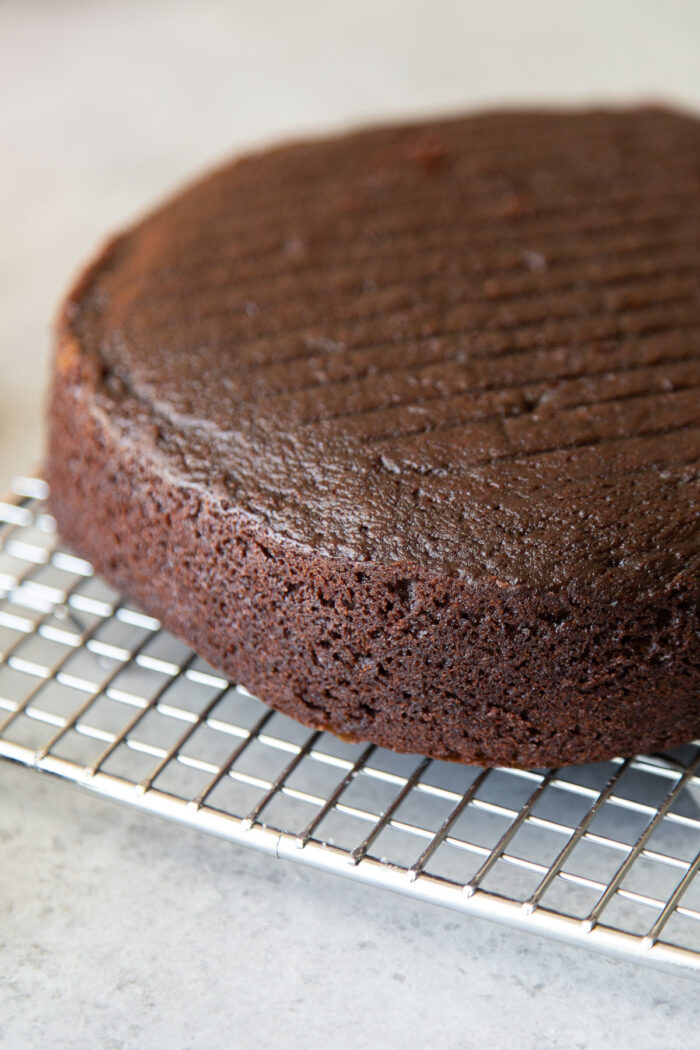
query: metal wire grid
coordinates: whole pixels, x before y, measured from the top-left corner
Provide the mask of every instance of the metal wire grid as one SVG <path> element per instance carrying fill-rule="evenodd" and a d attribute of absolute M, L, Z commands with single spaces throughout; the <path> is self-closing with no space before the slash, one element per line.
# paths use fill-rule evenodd
<path fill-rule="evenodd" d="M 88 563 L 58 546 L 52 518 L 44 511 L 45 482 L 20 476 L 0 506 L 0 756 L 79 783 L 106 796 L 263 850 L 464 911 L 649 963 L 700 972 L 700 751 L 694 744 L 669 754 L 558 770 L 476 769 L 342 742 L 328 734 L 309 730 L 267 707 L 241 687 L 232 684 L 96 576 Z"/>

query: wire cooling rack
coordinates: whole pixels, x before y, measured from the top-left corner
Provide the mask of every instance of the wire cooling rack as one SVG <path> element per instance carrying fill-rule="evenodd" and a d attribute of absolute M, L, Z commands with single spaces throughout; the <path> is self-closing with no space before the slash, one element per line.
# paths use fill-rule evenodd
<path fill-rule="evenodd" d="M 53 520 L 44 508 L 47 484 L 33 477 L 18 477 L 0 507 L 0 756 L 70 780 L 105 796 L 270 853 L 467 912 L 639 961 L 700 974 L 700 744 L 666 754 L 557 770 L 477 769 L 343 742 L 326 733 L 311 731 L 270 709 L 240 686 L 229 682 L 94 574 L 90 565 L 58 545 Z"/>

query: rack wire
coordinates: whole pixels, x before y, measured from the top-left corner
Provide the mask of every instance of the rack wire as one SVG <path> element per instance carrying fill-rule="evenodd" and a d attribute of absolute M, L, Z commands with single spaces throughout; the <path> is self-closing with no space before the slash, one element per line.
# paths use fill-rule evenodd
<path fill-rule="evenodd" d="M 478 769 L 341 741 L 327 733 L 309 730 L 267 707 L 244 688 L 227 680 L 94 574 L 90 564 L 59 545 L 53 520 L 46 510 L 47 484 L 34 477 L 18 477 L 0 506 L 0 757 L 64 778 L 102 795 L 241 844 L 476 915 L 650 964 L 700 974 L 700 743 L 658 755 L 555 770 Z"/>

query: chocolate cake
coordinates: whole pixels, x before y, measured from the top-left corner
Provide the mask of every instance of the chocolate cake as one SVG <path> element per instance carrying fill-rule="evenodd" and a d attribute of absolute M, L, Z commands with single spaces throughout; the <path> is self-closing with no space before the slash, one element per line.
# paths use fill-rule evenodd
<path fill-rule="evenodd" d="M 272 705 L 306 723 L 351 738 L 450 760 L 526 767 L 588 761 L 676 745 L 700 734 L 698 463 L 700 443 L 700 122 L 660 107 L 622 110 L 495 112 L 419 125 L 376 128 L 328 140 L 297 143 L 239 160 L 191 187 L 106 246 L 69 294 L 59 323 L 50 411 L 48 467 L 53 512 L 65 540 L 198 653 Z"/>

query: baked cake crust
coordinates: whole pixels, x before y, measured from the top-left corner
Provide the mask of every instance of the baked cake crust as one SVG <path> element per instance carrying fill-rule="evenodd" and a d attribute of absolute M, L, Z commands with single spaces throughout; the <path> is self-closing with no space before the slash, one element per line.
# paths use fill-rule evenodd
<path fill-rule="evenodd" d="M 380 128 L 333 140 L 297 144 L 247 158 L 201 181 L 106 247 L 69 295 L 59 323 L 50 412 L 48 468 L 52 507 L 62 535 L 109 579 L 215 665 L 273 705 L 310 725 L 392 748 L 474 763 L 531 766 L 589 761 L 676 745 L 700 734 L 698 475 L 700 432 L 700 123 L 660 108 L 618 111 L 492 113 L 419 126 Z"/>

